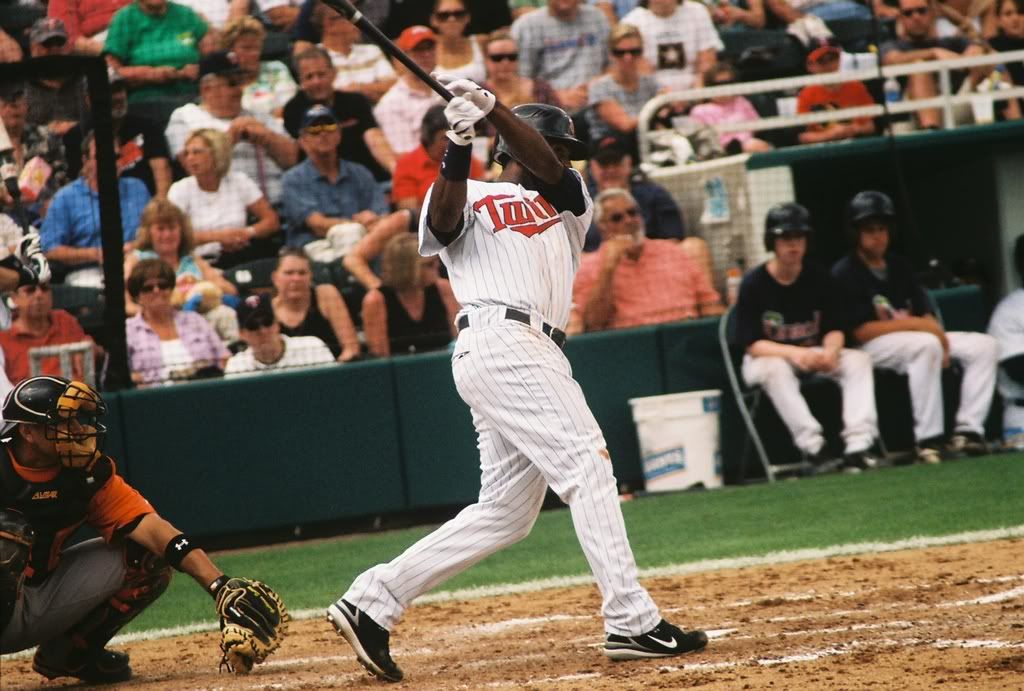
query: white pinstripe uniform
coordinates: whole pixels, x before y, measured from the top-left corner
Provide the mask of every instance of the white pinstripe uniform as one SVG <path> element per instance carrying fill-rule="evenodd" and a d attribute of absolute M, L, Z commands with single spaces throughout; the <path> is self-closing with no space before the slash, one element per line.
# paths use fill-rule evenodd
<path fill-rule="evenodd" d="M 526 537 L 537 517 L 548 485 L 569 505 L 576 532 L 603 596 L 602 611 L 607 632 L 634 637 L 652 629 L 661 621 L 658 609 L 638 580 L 637 569 L 625 529 L 604 438 L 560 348 L 541 331 L 544 323 L 564 329 L 571 306 L 572 283 L 594 209 L 580 178 L 586 203 L 583 215 L 557 211 L 537 193 L 515 184 L 469 181 L 462 234 L 445 248 L 426 227 L 427 207 L 423 209 L 419 226 L 420 252 L 425 256 L 439 254 L 448 269 L 451 285 L 470 326 L 460 331 L 452 357 L 454 378 L 460 396 L 470 406 L 479 439 L 482 487 L 478 501 L 389 563 L 376 566 L 358 577 L 343 597 L 390 631 L 412 599 L 489 555 Z M 530 314 L 530 326 L 504 317 L 507 306 Z"/>

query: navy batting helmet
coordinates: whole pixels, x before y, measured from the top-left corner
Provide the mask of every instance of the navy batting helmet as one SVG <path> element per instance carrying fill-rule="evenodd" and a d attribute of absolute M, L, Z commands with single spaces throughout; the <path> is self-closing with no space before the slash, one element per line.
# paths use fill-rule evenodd
<path fill-rule="evenodd" d="M 767 213 L 765 221 L 764 238 L 764 244 L 767 251 L 774 251 L 774 240 L 783 234 L 792 233 L 801 233 L 806 235 L 812 233 L 813 229 L 810 223 L 810 215 L 807 209 L 800 204 L 793 202 L 788 202 L 772 206 Z"/>
<path fill-rule="evenodd" d="M 582 160 L 588 157 L 588 148 L 584 143 L 576 138 L 574 126 L 571 118 L 566 111 L 558 107 L 546 104 L 533 103 L 518 105 L 512 109 L 512 113 L 535 129 L 551 144 L 559 143 L 567 146 L 571 160 Z M 499 135 L 495 144 L 494 157 L 499 164 L 505 166 L 512 155 L 503 137 Z"/>
<path fill-rule="evenodd" d="M 47 439 L 55 442 L 55 449 L 63 466 L 75 468 L 90 467 L 92 462 L 100 455 L 106 428 L 98 419 L 106 413 L 106 406 L 98 392 L 86 383 L 46 375 L 31 377 L 20 382 L 8 393 L 3 405 L 4 424 L 2 430 L 5 435 L 20 423 L 43 425 Z"/>
<path fill-rule="evenodd" d="M 885 221 L 891 232 L 893 222 L 896 216 L 894 203 L 890 197 L 882 192 L 873 190 L 867 190 L 860 192 L 851 199 L 847 208 L 846 228 L 850 242 L 856 245 L 857 237 L 857 229 L 861 223 L 871 219 L 876 219 Z"/>

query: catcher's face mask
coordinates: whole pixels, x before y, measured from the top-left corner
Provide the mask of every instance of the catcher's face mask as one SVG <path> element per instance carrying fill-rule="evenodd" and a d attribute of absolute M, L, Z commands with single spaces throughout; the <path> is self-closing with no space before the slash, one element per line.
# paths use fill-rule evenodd
<path fill-rule="evenodd" d="M 55 449 L 63 466 L 70 468 L 89 468 L 101 456 L 106 427 L 98 421 L 106 411 L 106 407 L 98 393 L 85 383 L 73 380 L 58 399 L 56 405 L 48 414 L 48 421 L 44 426 L 46 439 L 55 442 Z"/>

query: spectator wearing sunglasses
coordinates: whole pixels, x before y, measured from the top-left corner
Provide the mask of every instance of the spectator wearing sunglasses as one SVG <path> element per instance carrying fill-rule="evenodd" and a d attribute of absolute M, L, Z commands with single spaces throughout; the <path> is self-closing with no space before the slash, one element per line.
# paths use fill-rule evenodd
<path fill-rule="evenodd" d="M 176 309 L 170 300 L 176 279 L 174 268 L 159 259 L 143 259 L 136 264 L 126 282 L 129 294 L 140 309 L 137 314 L 126 321 L 127 348 L 132 379 L 136 384 L 145 385 L 169 384 L 177 381 L 208 376 L 222 372 L 229 353 L 214 328 L 198 313 Z"/>
<path fill-rule="evenodd" d="M 483 52 L 479 41 L 467 35 L 467 28 L 471 18 L 464 0 L 436 0 L 431 18 L 431 25 L 438 37 L 437 60 L 437 70 L 444 74 L 468 78 L 478 83 L 482 82 L 486 75 Z"/>
<path fill-rule="evenodd" d="M 609 39 L 609 50 L 611 57 L 611 67 L 610 72 L 594 80 L 589 89 L 588 102 L 591 107 L 587 112 L 591 139 L 596 142 L 610 134 L 635 140 L 639 114 L 644 105 L 658 94 L 658 86 L 654 77 L 644 73 L 641 67 L 643 51 L 643 40 L 639 30 L 631 24 L 621 23 L 611 31 Z"/>
<path fill-rule="evenodd" d="M 238 313 L 241 338 L 248 347 L 244 350 L 235 354 L 228 360 L 224 375 L 229 376 L 262 372 L 274 370 L 278 371 L 330 364 L 335 362 L 334 356 L 322 340 L 314 336 L 288 336 L 281 333 L 281 325 L 274 312 L 271 295 L 267 294 L 249 296 L 238 305 Z"/>
<path fill-rule="evenodd" d="M 874 100 L 862 82 L 855 80 L 833 84 L 808 85 L 802 88 L 797 96 L 797 113 L 827 112 L 853 107 L 874 105 Z M 806 144 L 830 141 L 837 141 L 872 135 L 876 132 L 872 117 L 859 117 L 848 120 L 837 120 L 810 124 L 799 136 L 799 142 Z M 839 72 L 841 50 L 835 45 L 825 43 L 813 49 L 806 58 L 807 71 L 812 74 L 825 74 Z"/>
<path fill-rule="evenodd" d="M 200 64 L 200 103 L 189 103 L 175 110 L 170 117 L 165 133 L 170 152 L 184 164 L 185 144 L 192 132 L 207 127 L 227 134 L 232 146 L 231 165 L 235 172 L 244 173 L 256 183 L 264 197 L 273 205 L 279 205 L 281 200 L 281 178 L 284 171 L 294 165 L 298 159 L 299 147 L 273 116 L 251 112 L 242 107 L 243 89 L 246 78 L 245 70 L 234 53 L 227 51 L 220 51 L 204 57 Z"/>
<path fill-rule="evenodd" d="M 934 0 L 899 0 L 898 39 L 882 43 L 880 53 L 883 65 L 896 65 L 927 61 L 954 59 L 958 57 L 983 54 L 985 49 L 962 36 L 938 37 L 936 23 L 938 17 Z M 900 79 L 906 97 L 913 100 L 932 98 L 938 95 L 936 73 L 918 73 Z M 938 129 L 942 123 L 941 111 L 937 109 L 928 109 L 915 112 L 919 127 L 923 129 Z M 953 80 L 952 89 L 957 92 L 967 74 L 963 70 L 951 73 Z M 984 77 L 984 72 L 976 72 L 972 78 L 972 84 Z"/>
<path fill-rule="evenodd" d="M 10 381 L 17 382 L 30 376 L 30 365 L 29 350 L 38 347 L 92 341 L 73 315 L 62 309 L 54 309 L 52 292 L 49 284 L 22 286 L 13 291 L 10 298 L 16 314 L 9 330 L 0 332 L 0 347 L 5 357 L 5 372 Z M 72 372 L 62 372 L 58 356 L 42 358 L 40 374 L 58 376 L 70 376 L 75 379 L 81 379 L 85 370 L 80 356 L 72 358 Z"/>
<path fill-rule="evenodd" d="M 588 105 L 588 83 L 604 72 L 608 56 L 609 24 L 602 11 L 590 5 L 582 4 L 582 0 L 548 0 L 547 8 L 523 15 L 513 23 L 511 31 L 519 47 L 519 70 L 521 75 L 535 79 L 544 79 L 552 84 L 562 106 L 573 114 Z"/>
<path fill-rule="evenodd" d="M 525 103 L 543 103 L 562 107 L 551 84 L 542 79 L 526 77 L 519 74 L 519 49 L 517 43 L 508 30 L 502 29 L 488 35 L 484 43 L 484 56 L 487 74 L 487 81 L 483 86 L 493 92 L 499 101 L 510 108 Z"/>
<path fill-rule="evenodd" d="M 637 7 L 620 21 L 638 28 L 642 37 L 644 50 L 642 55 L 654 73 L 659 88 L 670 91 L 700 88 L 703 84 L 703 74 L 715 63 L 717 52 L 724 50 L 724 46 L 715 28 L 709 10 L 701 2 L 673 0 L 649 0 L 646 7 Z"/>
<path fill-rule="evenodd" d="M 713 288 L 708 277 L 676 241 L 647 239 L 642 213 L 637 201 L 626 189 L 606 189 L 594 201 L 595 221 L 603 240 L 598 251 L 583 255 L 573 289 L 573 307 L 567 333 L 625 328 L 721 314 L 724 310 L 719 294 Z"/>

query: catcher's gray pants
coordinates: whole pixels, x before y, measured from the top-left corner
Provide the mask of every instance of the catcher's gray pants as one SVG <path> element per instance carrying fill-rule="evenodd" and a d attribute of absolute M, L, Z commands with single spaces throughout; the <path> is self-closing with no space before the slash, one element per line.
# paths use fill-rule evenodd
<path fill-rule="evenodd" d="M 111 546 L 99 537 L 78 544 L 62 552 L 59 566 L 43 583 L 35 587 L 23 587 L 21 597 L 16 605 L 11 620 L 0 636 L 0 653 L 9 653 L 29 648 L 58 636 L 77 623 L 86 615 L 121 589 L 126 573 L 124 550 L 122 546 Z"/>
<path fill-rule="evenodd" d="M 603 435 L 561 350 L 546 335 L 524 324 L 504 319 L 503 315 L 485 323 L 486 311 L 459 335 L 453 354 L 453 373 L 458 392 L 471 409 L 480 451 L 481 489 L 478 501 L 390 562 L 361 573 L 344 597 L 389 631 L 414 598 L 494 552 L 526 537 L 537 518 L 548 484 L 569 506 L 576 533 L 603 596 L 602 612 L 607 632 L 634 637 L 655 627 L 660 620 L 659 610 L 640 582 L 626 531 Z"/>

